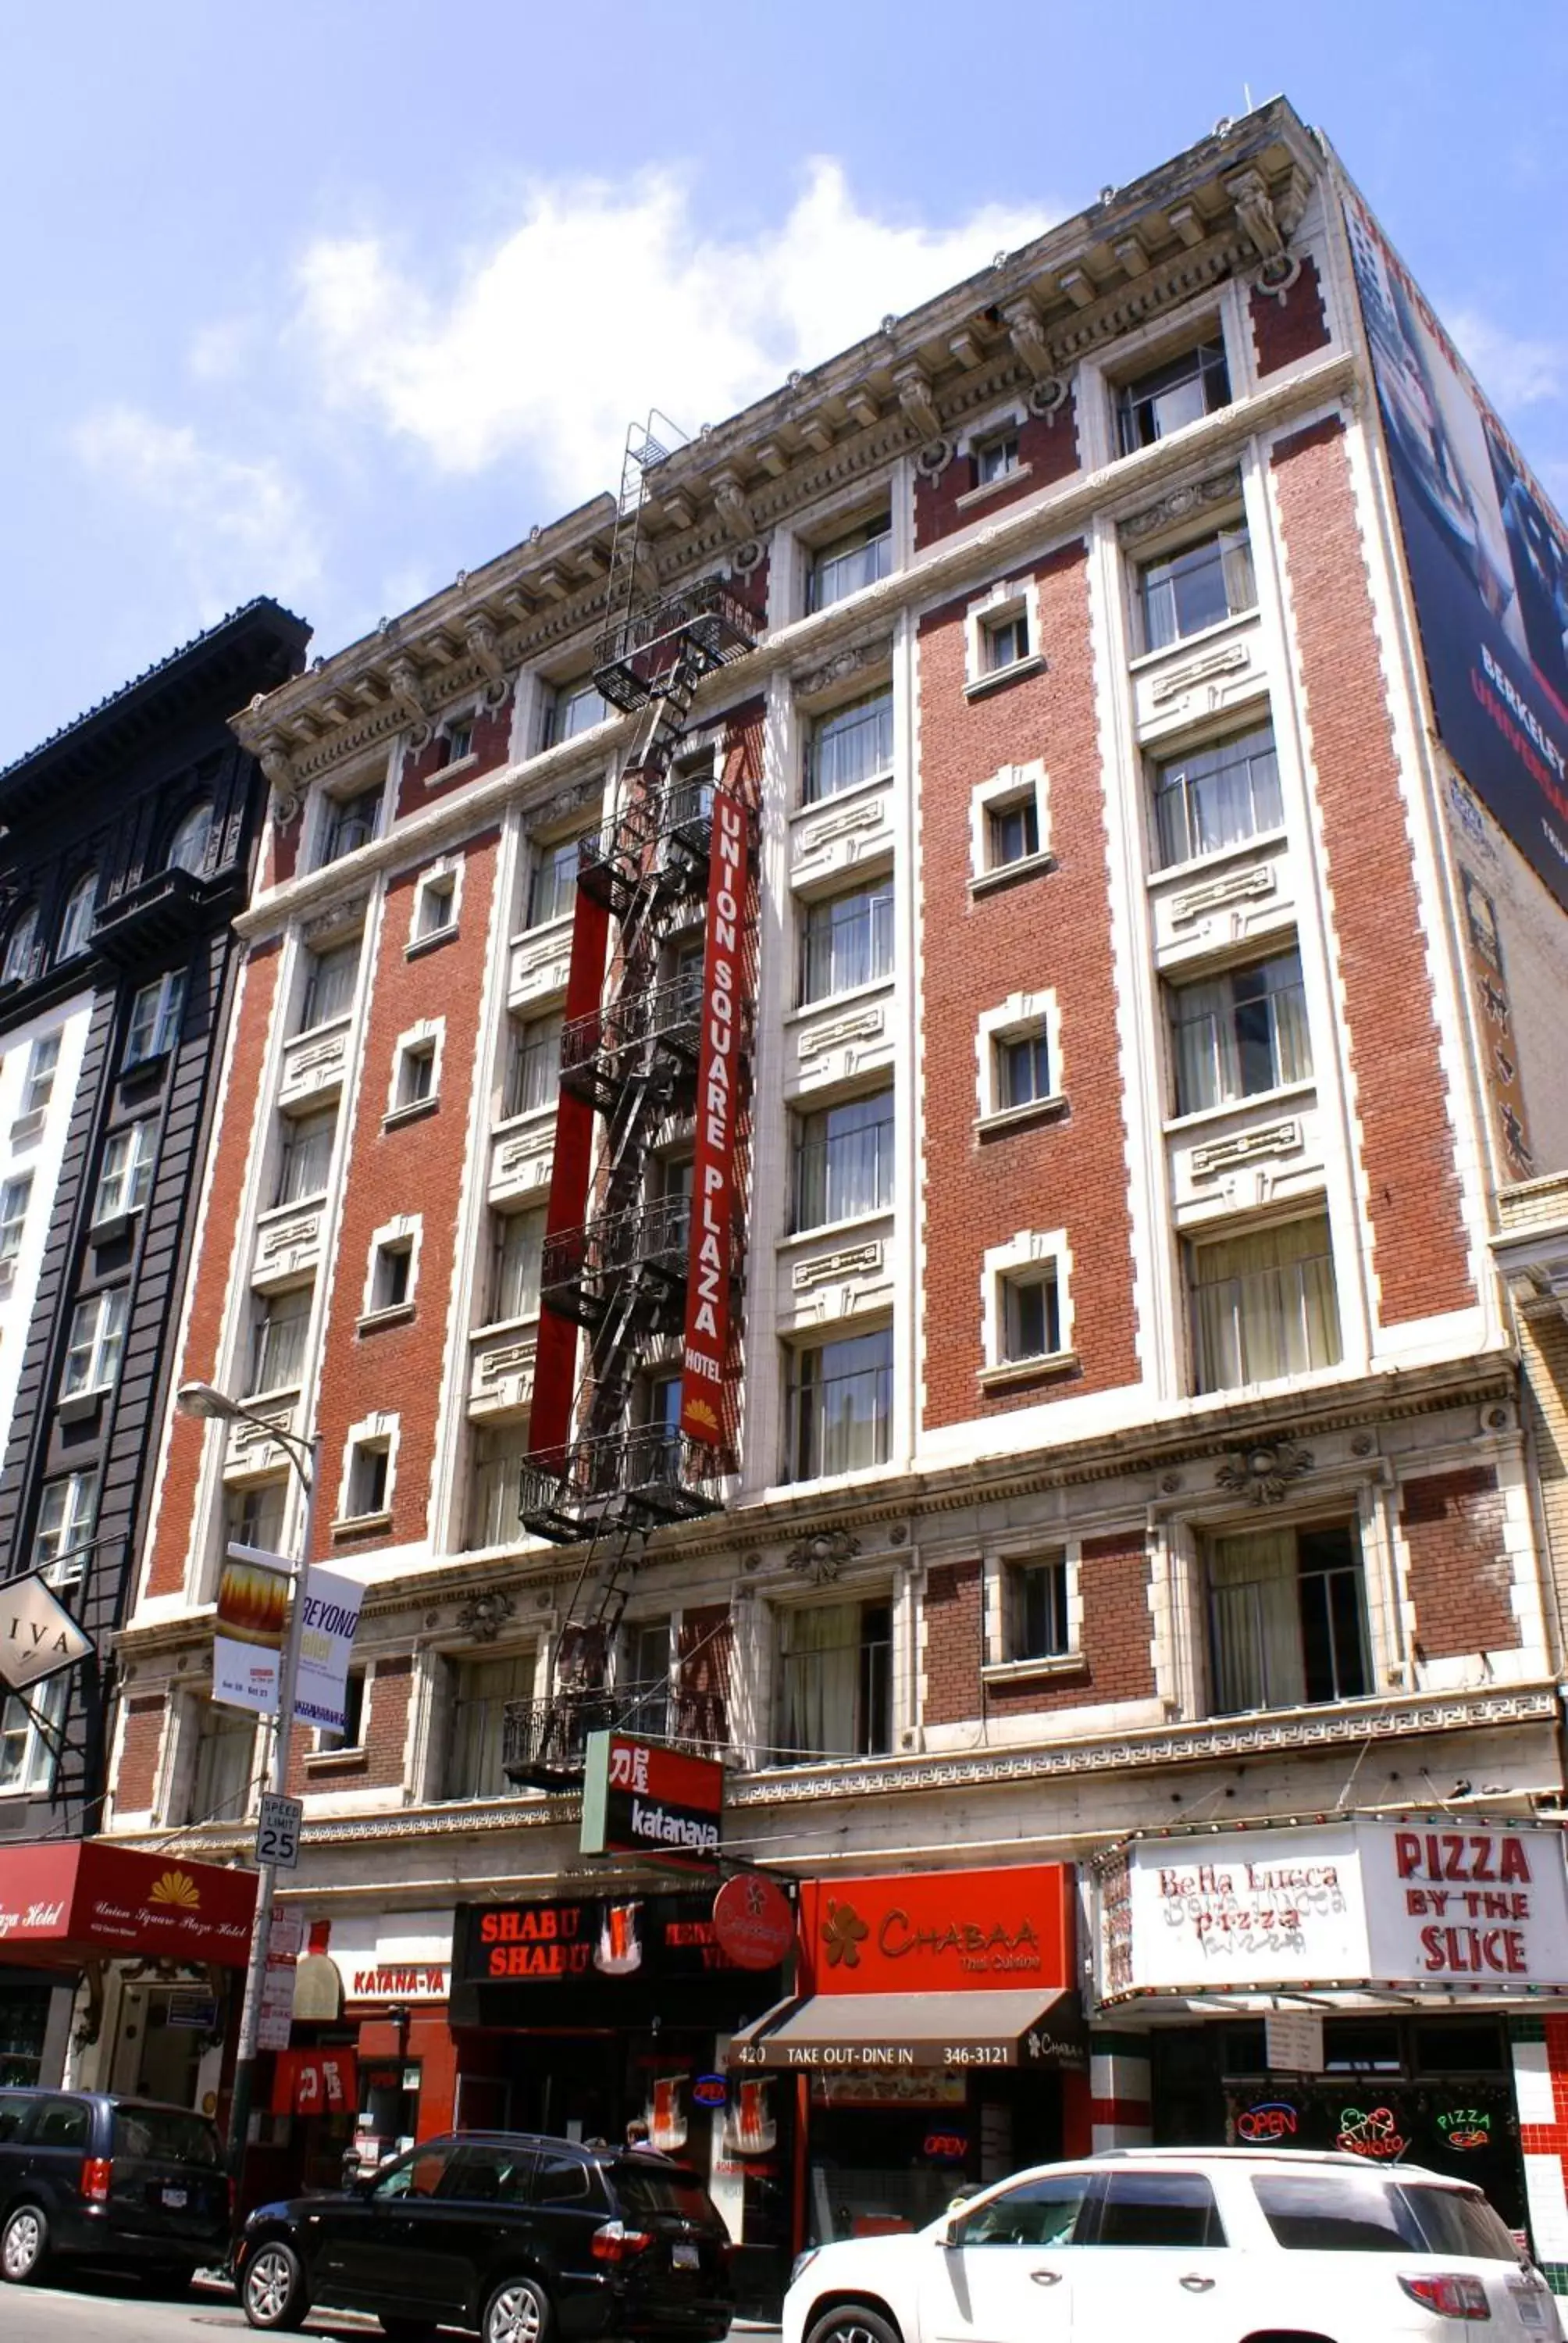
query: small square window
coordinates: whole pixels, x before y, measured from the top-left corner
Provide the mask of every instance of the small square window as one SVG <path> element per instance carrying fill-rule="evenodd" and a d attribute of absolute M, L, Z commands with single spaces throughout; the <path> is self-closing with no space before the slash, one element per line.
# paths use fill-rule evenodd
<path fill-rule="evenodd" d="M 356 1442 L 351 1453 L 347 1485 L 346 1519 L 358 1519 L 379 1514 L 386 1511 L 389 1473 L 389 1447 L 385 1442 Z"/>
<path fill-rule="evenodd" d="M 376 1251 L 371 1281 L 370 1307 L 373 1312 L 399 1308 L 408 1300 L 411 1286 L 412 1239 L 405 1238 L 378 1244 Z"/>
<path fill-rule="evenodd" d="M 406 1045 L 399 1055 L 395 1099 L 395 1110 L 405 1110 L 431 1101 L 436 1096 L 436 1043 L 432 1038 Z"/>
<path fill-rule="evenodd" d="M 304 955 L 307 972 L 297 1032 L 307 1032 L 348 1013 L 352 1007 L 361 953 L 361 940 L 358 936 L 318 953 L 308 952 Z"/>
<path fill-rule="evenodd" d="M 457 877 L 454 871 L 427 880 L 419 889 L 415 927 L 416 939 L 421 940 L 448 932 L 456 926 Z"/>
<path fill-rule="evenodd" d="M 370 843 L 378 833 L 384 792 L 383 785 L 378 782 L 351 797 L 329 800 L 321 860 L 324 865 L 330 863 Z"/>
<path fill-rule="evenodd" d="M 151 1183 L 155 1142 L 154 1121 L 150 1117 L 110 1135 L 106 1143 L 93 1212 L 94 1226 L 115 1221 L 145 1206 Z"/>
<path fill-rule="evenodd" d="M 1000 1326 L 1003 1364 L 1054 1356 L 1060 1350 L 1059 1299 L 1055 1264 L 1051 1263 L 1002 1280 Z"/>
<path fill-rule="evenodd" d="M 809 608 L 813 611 L 823 609 L 890 574 L 891 527 L 890 511 L 883 509 L 879 514 L 813 552 L 809 558 Z"/>
<path fill-rule="evenodd" d="M 999 1110 L 1004 1111 L 1045 1101 L 1052 1095 L 1049 1042 L 1043 1021 L 1029 1031 L 1006 1037 L 997 1043 L 997 1091 Z"/>
<path fill-rule="evenodd" d="M 565 918 L 574 908 L 579 859 L 579 839 L 574 836 L 567 840 L 539 845 L 530 880 L 526 924 L 530 929 Z"/>
<path fill-rule="evenodd" d="M 471 722 L 466 719 L 451 723 L 444 736 L 445 755 L 442 760 L 444 765 L 455 764 L 472 754 L 473 730 Z"/>
<path fill-rule="evenodd" d="M 1008 1599 L 1007 1649 L 1010 1660 L 1060 1658 L 1070 1653 L 1068 1571 L 1065 1556 L 1010 1565 L 1006 1586 Z"/>
<path fill-rule="evenodd" d="M 1020 461 L 1020 440 L 1016 428 L 1010 427 L 980 441 L 973 448 L 977 485 L 985 486 L 1003 479 L 1019 470 Z"/>
<path fill-rule="evenodd" d="M 1027 615 L 1021 611 L 1015 611 L 998 618 L 982 622 L 981 633 L 983 662 L 986 672 L 994 673 L 1021 662 L 1030 657 Z"/>
<path fill-rule="evenodd" d="M 1041 848 L 1038 797 L 1032 790 L 1028 796 L 988 809 L 989 867 L 994 870 L 1039 856 Z"/>
<path fill-rule="evenodd" d="M 185 995 L 185 972 L 177 970 L 142 987 L 133 997 L 122 1065 L 127 1070 L 156 1061 L 173 1050 L 178 1039 Z"/>
<path fill-rule="evenodd" d="M 547 715 L 545 747 L 562 744 L 604 721 L 609 713 L 608 707 L 590 678 L 558 687 Z"/>
<path fill-rule="evenodd" d="M 6 1182 L 0 1189 L 0 1263 L 11 1262 L 20 1251 L 23 1231 L 33 1185 L 32 1174 L 26 1174 Z"/>
<path fill-rule="evenodd" d="M 22 1098 L 23 1116 L 42 1113 L 51 1101 L 61 1046 L 61 1037 L 57 1032 L 38 1038 L 32 1045 Z"/>

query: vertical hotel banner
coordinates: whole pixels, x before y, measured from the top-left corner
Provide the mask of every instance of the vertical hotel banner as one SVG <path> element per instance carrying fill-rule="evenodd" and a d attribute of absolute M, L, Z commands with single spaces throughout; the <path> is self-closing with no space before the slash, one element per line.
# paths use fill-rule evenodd
<path fill-rule="evenodd" d="M 715 793 L 706 934 L 688 1294 L 679 1426 L 686 1435 L 714 1447 L 723 1444 L 726 1421 L 726 1364 L 729 1335 L 730 1284 L 740 1089 L 740 1052 L 745 987 L 744 936 L 749 845 L 749 811 L 739 798 L 722 789 Z"/>
<path fill-rule="evenodd" d="M 1345 188 L 1344 206 L 1434 712 L 1445 746 L 1478 798 L 1563 906 L 1568 909 L 1568 533 L 1415 285 L 1354 192 Z"/>

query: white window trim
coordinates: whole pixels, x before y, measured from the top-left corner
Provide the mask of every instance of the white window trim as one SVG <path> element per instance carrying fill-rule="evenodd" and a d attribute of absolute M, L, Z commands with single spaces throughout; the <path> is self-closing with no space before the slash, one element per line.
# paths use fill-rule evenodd
<path fill-rule="evenodd" d="M 125 1342 L 129 1327 L 129 1286 L 106 1287 L 77 1301 L 67 1326 L 67 1342 L 57 1408 L 93 1398 L 115 1388 L 120 1369 L 118 1363 L 113 1374 L 106 1376 L 103 1371 L 106 1322 L 110 1320 L 116 1298 L 122 1303 L 124 1312 L 118 1332 L 121 1365 L 123 1362 Z M 70 1360 L 77 1352 L 73 1337 L 77 1315 L 90 1307 L 95 1310 L 94 1327 L 89 1353 L 89 1380 L 72 1390 L 65 1389 Z"/>
<path fill-rule="evenodd" d="M 1087 1666 L 1082 1646 L 1083 1608 L 1081 1539 L 1041 1540 L 1037 1534 L 1019 1534 L 1003 1544 L 987 1545 L 982 1563 L 983 1633 L 981 1678 L 986 1684 L 1006 1684 L 1041 1677 L 1082 1675 Z M 1010 1572 L 1061 1557 L 1066 1570 L 1068 1646 L 1066 1653 L 1026 1658 L 1010 1654 Z"/>
<path fill-rule="evenodd" d="M 980 696 L 1021 676 L 1042 671 L 1045 663 L 1041 648 L 1039 585 L 1033 578 L 1000 579 L 967 606 L 964 621 L 966 697 Z M 984 654 L 987 633 L 1000 622 L 1020 615 L 1025 619 L 1030 649 L 1023 659 L 993 669 L 987 666 Z"/>
<path fill-rule="evenodd" d="M 390 1123 L 430 1111 L 439 1101 L 445 1031 L 445 1018 L 427 1019 L 398 1035 L 394 1045 L 391 1074 L 384 1121 Z M 413 1052 L 422 1052 L 433 1043 L 432 1080 L 427 1093 L 418 1100 L 404 1101 L 399 1098 L 405 1058 Z"/>
<path fill-rule="evenodd" d="M 1044 1232 L 1023 1230 L 1003 1243 L 989 1249 L 983 1253 L 981 1275 L 982 1387 L 998 1388 L 1014 1381 L 1026 1382 L 1076 1364 L 1071 1282 L 1071 1252 L 1066 1230 Z M 1015 1361 L 1005 1356 L 1005 1282 L 1030 1271 L 1054 1270 L 1057 1306 L 1059 1347 L 1053 1352 Z"/>
<path fill-rule="evenodd" d="M 1052 861 L 1047 775 L 1043 760 L 1037 759 L 1024 764 L 1003 766 L 972 790 L 970 808 L 971 884 L 980 888 L 1046 865 Z M 1033 796 L 1040 847 L 1034 854 L 1006 862 L 990 860 L 990 817 L 1014 807 Z"/>
<path fill-rule="evenodd" d="M 335 789 L 313 790 L 314 816 L 307 853 L 302 859 L 307 871 L 313 872 L 349 860 L 354 853 L 363 852 L 385 840 L 389 830 L 387 796 L 393 759 L 387 759 L 378 779 L 368 769 Z M 363 846 L 336 857 L 331 864 L 324 860 L 329 835 L 342 808 L 378 789 L 380 793 L 375 836 Z"/>
<path fill-rule="evenodd" d="M 1054 989 L 1033 993 L 1014 993 L 999 1005 L 981 1012 L 977 1028 L 977 1126 L 982 1130 L 1009 1127 L 1058 1110 L 1066 1102 L 1059 1001 Z M 1000 1101 L 997 1081 L 998 1046 L 1024 1035 L 1043 1021 L 1053 1088 L 1048 1096 L 1017 1107 L 1004 1107 Z"/>
<path fill-rule="evenodd" d="M 465 858 L 460 852 L 442 856 L 420 873 L 415 886 L 406 951 L 411 956 L 457 933 L 460 920 Z M 423 907 L 427 894 L 444 888 L 449 880 L 451 887 L 450 918 L 441 927 L 422 930 Z"/>
<path fill-rule="evenodd" d="M 980 449 L 988 443 L 1010 436 L 1017 437 L 1020 442 L 1020 461 L 1010 469 L 990 480 L 980 481 L 955 497 L 955 509 L 960 512 L 983 505 L 987 500 L 1031 478 L 1033 465 L 1022 455 L 1021 443 L 1028 417 L 1024 411 L 1015 406 L 1000 410 L 973 424 L 956 439 L 955 460 L 972 460 L 978 472 Z"/>
<path fill-rule="evenodd" d="M 337 1513 L 331 1527 L 363 1528 L 371 1523 L 389 1523 L 392 1515 L 401 1421 L 397 1414 L 375 1413 L 349 1427 L 344 1441 Z M 385 1448 L 387 1464 L 382 1507 L 375 1513 L 358 1515 L 347 1512 L 356 1453 L 362 1447 Z"/>
<path fill-rule="evenodd" d="M 417 1295 L 422 1233 L 422 1215 L 400 1215 L 374 1232 L 369 1244 L 362 1298 L 361 1323 L 376 1323 L 406 1316 L 413 1311 Z M 378 1306 L 374 1299 L 377 1262 L 384 1247 L 406 1248 L 410 1255 L 407 1291 L 402 1302 Z"/>

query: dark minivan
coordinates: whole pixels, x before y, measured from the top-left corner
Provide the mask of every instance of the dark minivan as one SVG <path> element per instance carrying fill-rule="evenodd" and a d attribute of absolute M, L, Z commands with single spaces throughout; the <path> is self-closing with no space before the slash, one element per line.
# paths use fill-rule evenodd
<path fill-rule="evenodd" d="M 478 2330 L 486 2343 L 574 2343 L 574 2338 L 649 2338 L 649 2343 L 720 2343 L 733 2311 L 728 2229 L 696 2174 L 651 2152 L 596 2147 L 538 2136 L 475 2133 L 428 2140 L 348 2191 L 260 2207 L 247 2220 L 237 2261 L 240 2299 L 251 2326 L 263 2329 L 297 2328 L 317 2307 L 374 2312 L 394 2343 L 418 2343 L 442 2323 Z"/>
<path fill-rule="evenodd" d="M 187 2108 L 103 2093 L 0 2088 L 0 2278 L 16 2285 L 37 2279 L 55 2258 L 136 2267 L 174 2290 L 187 2286 L 196 2268 L 225 2262 L 229 2246 L 230 2195 L 219 2137 L 212 2122 Z"/>

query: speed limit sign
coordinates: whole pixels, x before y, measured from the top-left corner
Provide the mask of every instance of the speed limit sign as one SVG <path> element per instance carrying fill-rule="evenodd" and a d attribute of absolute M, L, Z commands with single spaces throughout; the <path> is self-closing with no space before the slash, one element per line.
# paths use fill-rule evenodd
<path fill-rule="evenodd" d="M 261 1794 L 256 1847 L 256 1863 L 292 1869 L 297 1867 L 299 1838 L 303 1817 L 303 1801 L 276 1793 Z"/>

